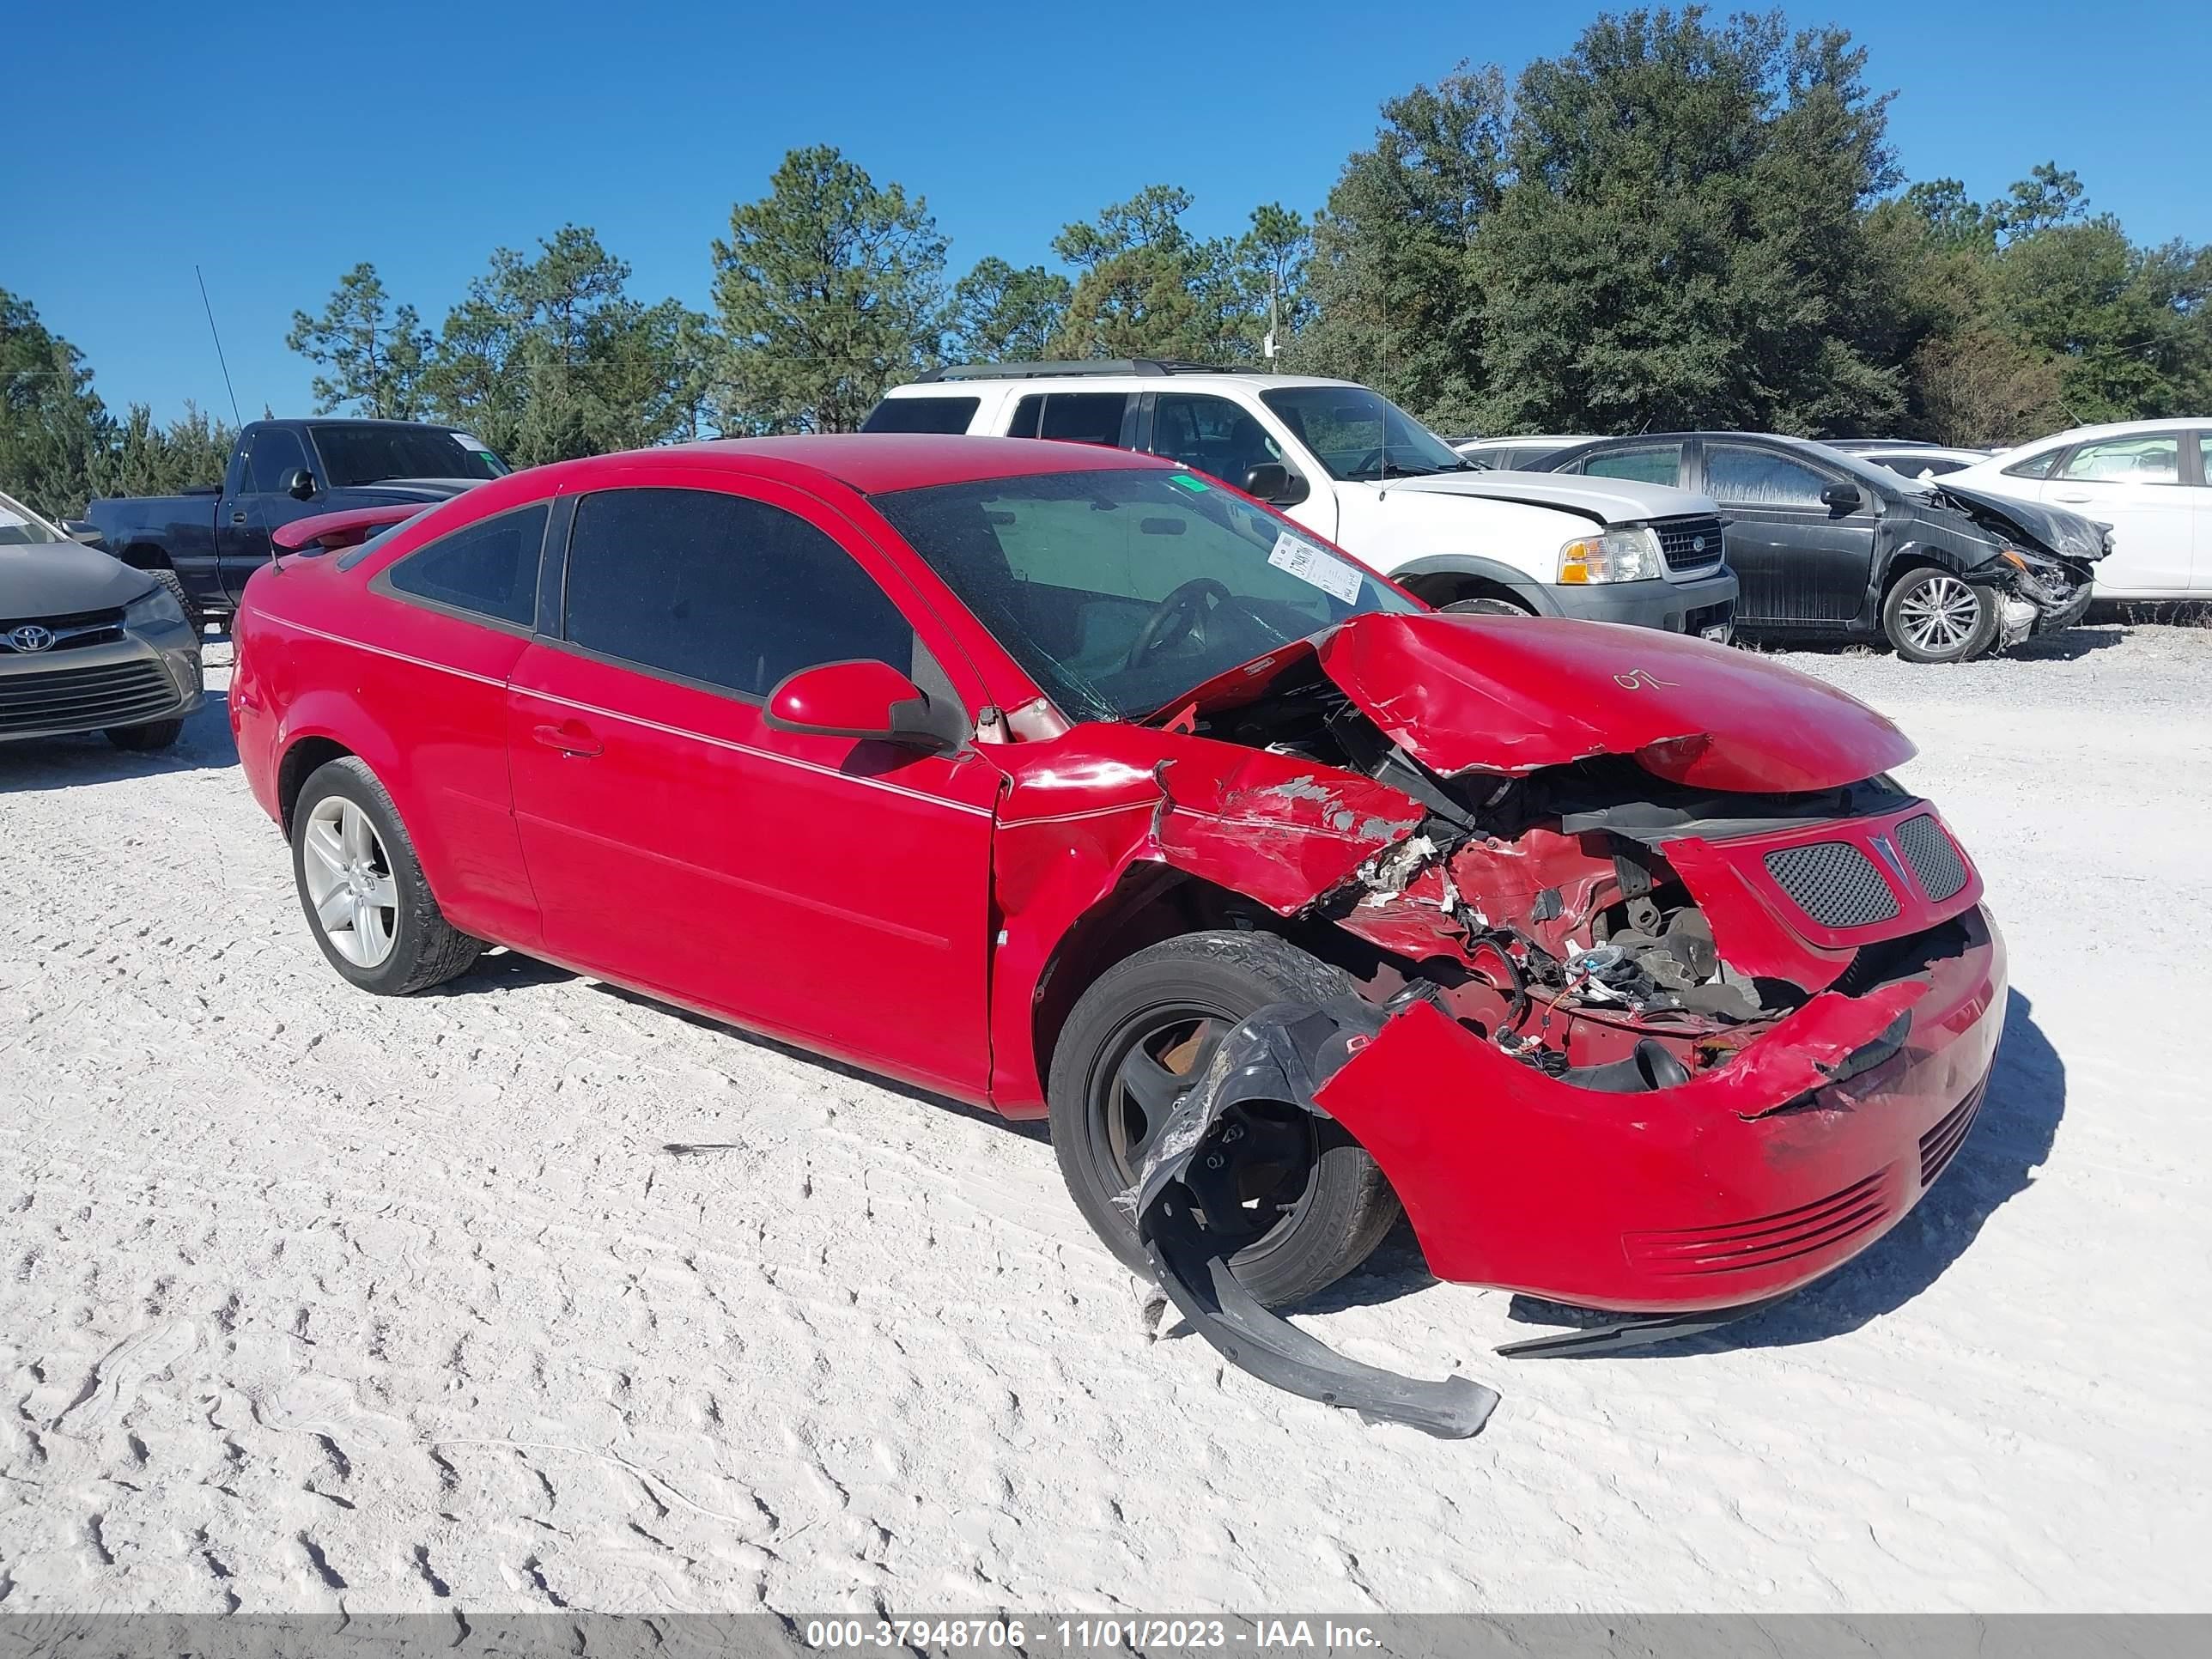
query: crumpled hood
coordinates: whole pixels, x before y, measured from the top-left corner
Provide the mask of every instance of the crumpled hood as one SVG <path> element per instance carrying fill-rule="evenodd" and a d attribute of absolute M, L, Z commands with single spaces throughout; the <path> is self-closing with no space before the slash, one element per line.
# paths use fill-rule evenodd
<path fill-rule="evenodd" d="M 2092 563 L 2105 557 L 2108 550 L 2104 526 L 2084 515 L 2035 503 L 2021 502 L 1937 479 L 1929 493 L 1939 503 L 1952 508 L 1985 529 L 2005 534 L 2031 548 L 2068 559 Z"/>
<path fill-rule="evenodd" d="M 1669 486 L 1626 479 L 1517 471 L 1471 471 L 1386 482 L 1382 487 L 1391 494 L 1451 495 L 1550 507 L 1612 525 L 1687 516 L 1712 516 L 1718 512 L 1714 501 L 1705 496 Z"/>
<path fill-rule="evenodd" d="M 1375 613 L 1352 618 L 1318 642 L 1321 668 L 1394 741 L 1437 772 L 1522 774 L 1601 755 L 1632 755 L 1655 775 L 1690 787 L 1735 793 L 1799 793 L 1838 787 L 1878 775 L 1912 757 L 1916 747 L 1885 717 L 1834 688 L 1747 652 L 1657 630 L 1561 619 Z"/>
<path fill-rule="evenodd" d="M 79 543 L 0 546 L 0 619 L 11 621 L 118 608 L 150 589 L 153 579 L 103 552 Z"/>

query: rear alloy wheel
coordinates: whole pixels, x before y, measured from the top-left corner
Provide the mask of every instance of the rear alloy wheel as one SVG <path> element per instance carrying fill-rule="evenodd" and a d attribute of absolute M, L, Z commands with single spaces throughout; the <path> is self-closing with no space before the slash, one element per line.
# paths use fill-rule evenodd
<path fill-rule="evenodd" d="M 1893 586 L 1883 606 L 1884 630 L 1900 659 L 1918 663 L 1953 663 L 1968 661 L 1986 651 L 1997 629 L 1997 611 L 1988 593 L 1946 570 L 1923 568 L 1910 571 Z"/>
<path fill-rule="evenodd" d="M 471 965 L 485 946 L 448 924 L 432 895 L 404 826 L 386 792 L 365 763 L 346 756 L 323 765 L 308 779 L 292 812 L 295 878 L 304 912 L 327 959 L 349 982 L 378 994 L 405 994 L 452 979 Z"/>
<path fill-rule="evenodd" d="M 1353 988 L 1344 975 L 1276 936 L 1255 933 L 1210 933 L 1183 935 L 1149 947 L 1109 969 L 1077 1001 L 1054 1049 L 1048 1093 L 1054 1147 L 1073 1197 L 1099 1236 L 1133 1271 L 1151 1276 L 1133 1217 L 1115 1200 L 1139 1181 L 1158 1135 L 1222 1037 L 1249 1013 L 1273 1002 L 1322 1000 Z M 1401 1213 L 1397 1201 L 1370 1156 L 1339 1127 L 1291 1103 L 1273 1109 L 1248 1104 L 1231 1172 L 1242 1209 L 1232 1225 L 1249 1241 L 1231 1257 L 1237 1278 L 1261 1303 L 1279 1306 L 1300 1301 L 1361 1264 Z"/>

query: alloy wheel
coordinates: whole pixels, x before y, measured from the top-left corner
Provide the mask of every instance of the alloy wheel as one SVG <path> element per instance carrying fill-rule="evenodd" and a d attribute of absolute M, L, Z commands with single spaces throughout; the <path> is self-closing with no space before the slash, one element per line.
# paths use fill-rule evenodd
<path fill-rule="evenodd" d="M 1935 655 L 1956 651 L 1969 641 L 1980 620 L 1980 601 L 1972 588 L 1952 575 L 1934 575 L 1905 599 L 1899 610 L 1899 626 L 1916 648 Z"/>
<path fill-rule="evenodd" d="M 310 813 L 304 834 L 303 875 L 318 924 L 338 953 L 358 968 L 374 969 L 389 957 L 397 939 L 398 896 L 387 854 L 368 813 L 352 800 L 332 794 L 318 802 Z"/>

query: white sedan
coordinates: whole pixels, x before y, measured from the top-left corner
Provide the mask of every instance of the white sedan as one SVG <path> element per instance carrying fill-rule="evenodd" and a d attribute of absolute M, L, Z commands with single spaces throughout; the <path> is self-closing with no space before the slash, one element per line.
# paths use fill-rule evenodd
<path fill-rule="evenodd" d="M 2212 416 L 2081 427 L 2033 441 L 1947 476 L 1942 482 L 2076 512 L 2112 527 L 2113 550 L 2096 568 L 2095 588 L 2099 598 L 2160 600 L 2212 598 Z"/>

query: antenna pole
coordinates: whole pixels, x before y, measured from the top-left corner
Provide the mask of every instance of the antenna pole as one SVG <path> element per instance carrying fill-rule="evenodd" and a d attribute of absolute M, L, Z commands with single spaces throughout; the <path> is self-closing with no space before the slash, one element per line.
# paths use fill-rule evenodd
<path fill-rule="evenodd" d="M 214 319 L 200 266 L 196 263 L 195 270 L 205 311 L 228 395 L 233 406 L 234 424 L 242 427 L 243 422 Z"/>

